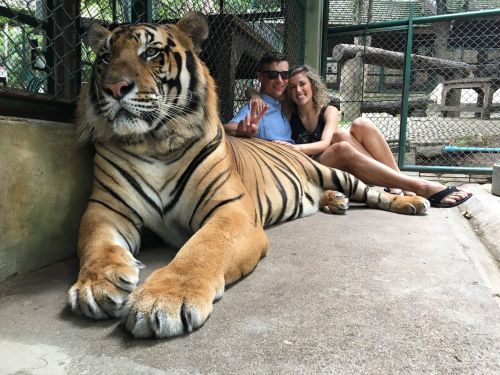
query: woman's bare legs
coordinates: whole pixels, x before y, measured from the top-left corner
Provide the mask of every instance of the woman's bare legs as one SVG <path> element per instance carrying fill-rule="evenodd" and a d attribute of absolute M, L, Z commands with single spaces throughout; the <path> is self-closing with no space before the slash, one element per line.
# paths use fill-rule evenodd
<path fill-rule="evenodd" d="M 424 179 L 411 177 L 401 173 L 378 161 L 362 153 L 356 149 L 349 143 L 344 141 L 333 144 L 319 156 L 319 160 L 322 164 L 343 170 L 352 174 L 367 184 L 371 184 L 379 186 L 387 186 L 387 185 L 414 192 L 418 195 L 427 198 L 443 190 L 445 186 L 436 182 L 428 181 Z M 444 204 L 452 204 L 468 196 L 469 193 L 462 191 L 457 191 L 449 194 L 440 201 Z"/>
<path fill-rule="evenodd" d="M 349 131 L 343 130 L 339 130 L 334 133 L 332 140 L 332 144 L 344 141 L 348 142 L 357 150 L 361 153 L 389 167 L 398 172 L 400 172 L 389 146 L 380 130 L 368 119 L 360 117 L 353 121 Z M 416 195 L 411 191 L 405 190 L 402 192 L 406 195 Z M 401 189 L 397 188 L 395 189 L 391 189 L 391 192 L 397 193 L 401 193 Z"/>

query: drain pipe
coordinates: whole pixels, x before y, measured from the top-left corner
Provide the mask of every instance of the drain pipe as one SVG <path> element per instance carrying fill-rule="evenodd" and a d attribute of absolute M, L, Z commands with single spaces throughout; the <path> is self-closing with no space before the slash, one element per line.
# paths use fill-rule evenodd
<path fill-rule="evenodd" d="M 491 153 L 500 153 L 500 148 L 475 147 L 463 147 L 459 146 L 447 145 L 446 147 L 445 145 L 443 151 L 446 152 L 452 153 L 463 152 L 475 152 L 482 153 L 480 152 Z"/>

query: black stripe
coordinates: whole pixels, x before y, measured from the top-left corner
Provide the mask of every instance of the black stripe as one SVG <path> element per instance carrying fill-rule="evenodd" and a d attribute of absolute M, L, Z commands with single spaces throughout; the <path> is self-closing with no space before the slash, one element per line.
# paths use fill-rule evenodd
<path fill-rule="evenodd" d="M 307 198 L 312 205 L 314 205 L 314 201 L 310 194 L 309 193 L 305 193 L 306 198 Z"/>
<path fill-rule="evenodd" d="M 353 178 L 353 180 L 352 193 L 355 194 L 356 192 L 358 187 L 359 179 L 355 178 Z"/>
<path fill-rule="evenodd" d="M 265 181 L 265 180 L 261 165 L 264 161 L 260 158 L 256 158 L 255 151 L 252 147 L 248 147 L 247 148 L 248 144 L 244 142 L 239 143 L 242 146 L 237 149 L 234 148 L 232 142 L 229 142 L 229 144 L 233 153 L 235 162 L 237 166 L 237 171 L 243 171 L 242 166 L 239 165 L 240 158 L 245 161 L 245 158 L 240 156 L 240 151 L 245 147 L 247 151 L 252 157 L 256 166 L 258 167 L 262 180 Z M 260 187 L 258 183 L 257 170 L 253 169 L 254 173 L 254 177 L 256 185 L 256 199 L 258 204 L 260 221 L 263 225 L 264 222 L 262 201 L 260 197 Z M 236 157 L 236 153 L 238 153 L 239 157 Z"/>
<path fill-rule="evenodd" d="M 265 221 L 264 226 L 268 226 L 270 223 L 272 212 L 272 202 L 267 194 L 266 195 L 266 201 L 268 205 L 268 210 L 266 214 L 266 218 Z"/>
<path fill-rule="evenodd" d="M 121 155 L 115 151 L 107 147 L 102 144 L 100 144 L 100 148 L 101 147 L 118 158 L 128 163 L 130 161 Z M 156 192 L 156 190 L 141 174 L 134 170 L 134 171 L 140 178 L 141 182 L 145 185 L 151 190 Z M 144 161 L 151 163 L 153 162 L 145 160 Z M 160 198 L 157 193 L 157 197 L 161 200 L 161 198 Z M 131 154 L 132 157 L 135 154 Z M 123 151 L 125 150 L 120 150 Z"/>
<path fill-rule="evenodd" d="M 211 153 L 217 149 L 221 142 L 222 136 L 221 128 L 219 126 L 218 132 L 214 139 L 209 143 L 205 145 L 191 162 L 177 182 L 176 186 L 173 190 L 171 194 L 172 199 L 168 205 L 164 207 L 162 212 L 164 214 L 171 210 L 177 203 L 186 185 L 193 173 L 196 169 Z"/>
<path fill-rule="evenodd" d="M 110 174 L 101 167 L 98 163 L 94 161 L 94 172 L 98 172 L 96 171 L 98 170 L 103 174 L 106 176 L 117 185 L 119 186 L 120 185 L 118 181 Z"/>
<path fill-rule="evenodd" d="M 290 182 L 291 183 L 295 193 L 295 207 L 292 213 L 287 220 L 287 221 L 293 219 L 297 213 L 299 209 L 299 205 L 300 197 L 302 193 L 302 188 L 300 194 L 299 191 L 299 186 L 302 187 L 300 183 L 300 180 L 292 173 L 294 172 L 289 169 L 291 168 L 286 168 L 292 175 L 292 176 L 296 178 L 295 182 L 292 177 L 287 174 L 285 168 L 281 168 L 280 166 L 277 166 L 278 169 L 280 169 L 284 176 L 287 177 Z"/>
<path fill-rule="evenodd" d="M 347 185 L 345 190 L 347 190 L 349 195 L 348 195 L 349 197 L 352 196 L 353 192 L 352 190 L 351 177 L 352 175 L 347 174 L 347 172 L 343 171 L 342 172 L 342 173 L 344 177 L 344 181 L 346 181 L 346 185 Z"/>
<path fill-rule="evenodd" d="M 205 216 L 201 222 L 200 227 L 202 227 L 207 219 L 209 218 L 214 211 L 222 206 L 230 203 L 240 199 L 244 196 L 244 193 L 241 194 L 233 198 L 227 199 L 220 202 L 209 211 L 209 213 Z"/>
<path fill-rule="evenodd" d="M 194 111 L 198 108 L 200 100 L 199 95 L 194 92 L 198 85 L 197 70 L 194 57 L 191 51 L 187 50 L 185 53 L 186 57 L 186 68 L 190 75 L 190 80 L 188 89 L 192 94 L 189 101 L 188 108 L 190 112 Z"/>
<path fill-rule="evenodd" d="M 146 159 L 141 156 L 131 152 L 124 149 L 118 149 L 122 152 L 134 158 L 152 165 L 153 161 Z M 111 153 L 117 157 L 128 162 L 130 161 L 122 155 L 113 150 L 101 143 L 99 143 L 100 148 L 101 147 L 110 153 Z"/>
<path fill-rule="evenodd" d="M 167 43 L 166 48 L 175 47 L 176 47 L 176 43 L 175 43 L 174 39 L 173 39 L 170 37 L 167 38 Z"/>
<path fill-rule="evenodd" d="M 204 199 L 207 198 L 208 194 L 213 187 L 217 182 L 218 180 L 222 178 L 223 175 L 229 172 L 229 169 L 227 169 L 217 175 L 207 186 L 204 190 L 199 199 L 193 211 L 189 221 L 189 228 L 192 229 L 192 223 L 194 216 L 196 213 L 199 207 Z"/>
<path fill-rule="evenodd" d="M 89 198 L 89 202 L 91 202 L 99 204 L 116 213 L 124 218 L 132 224 L 135 229 L 139 232 L 139 230 L 137 227 L 137 225 L 133 220 L 123 213 L 112 207 L 106 203 L 100 200 L 92 198 Z M 100 181 L 99 184 L 100 182 L 102 186 L 102 184 Z"/>
<path fill-rule="evenodd" d="M 177 72 L 176 76 L 174 79 L 170 79 L 166 82 L 169 86 L 168 93 L 170 93 L 172 87 L 175 87 L 177 90 L 177 97 L 173 100 L 173 104 L 177 104 L 178 100 L 178 96 L 180 95 L 181 87 L 180 76 L 183 68 L 182 65 L 182 56 L 177 52 L 173 52 L 172 55 L 173 55 L 176 62 Z"/>
<path fill-rule="evenodd" d="M 213 188 L 210 194 L 206 197 L 205 202 L 204 204 L 203 202 L 203 206 L 207 206 L 206 205 L 213 197 L 219 190 L 228 180 L 230 178 L 231 174 L 229 173 L 218 185 Z"/>
<path fill-rule="evenodd" d="M 299 209 L 297 217 L 302 217 L 303 209 L 303 203 L 301 200 L 299 207 Z"/>
<path fill-rule="evenodd" d="M 152 40 L 154 40 L 155 35 L 154 34 L 154 33 L 149 30 L 148 31 L 145 27 L 145 32 L 144 30 L 146 37 L 146 44 L 148 44 L 149 45 Z M 155 31 L 157 30 L 152 30 Z"/>
<path fill-rule="evenodd" d="M 153 24 L 142 23 L 137 26 L 142 27 L 144 27 L 142 28 L 148 29 L 153 32 L 156 32 L 158 28 L 157 27 L 157 26 Z"/>
<path fill-rule="evenodd" d="M 260 188 L 256 178 L 256 197 L 258 205 L 259 215 L 259 217 L 262 224 L 263 222 L 263 207 L 262 202 L 260 198 Z"/>
<path fill-rule="evenodd" d="M 333 169 L 331 169 L 332 177 L 332 181 L 337 191 L 344 193 L 344 190 L 339 178 L 338 179 L 337 170 Z"/>
<path fill-rule="evenodd" d="M 119 229 L 115 227 L 116 230 L 119 234 L 125 241 L 127 244 L 129 252 L 133 254 L 134 253 L 134 249 L 132 247 L 130 243 L 126 237 Z"/>
<path fill-rule="evenodd" d="M 176 158 L 165 161 L 165 164 L 168 165 L 174 163 L 182 158 L 190 148 L 200 140 L 197 138 L 194 139 L 194 140 L 185 147 L 182 149 L 182 153 L 176 157 Z"/>
<path fill-rule="evenodd" d="M 276 222 L 280 222 L 284 215 L 287 207 L 287 196 L 286 191 L 281 183 L 281 182 L 270 166 L 268 166 L 269 170 L 271 173 L 275 182 L 276 187 L 277 187 L 282 199 L 282 208 L 278 216 L 275 221 L 276 224 Z"/>
<path fill-rule="evenodd" d="M 161 217 L 162 215 L 162 211 L 160 207 L 146 194 L 138 182 L 125 170 L 107 158 L 98 151 L 96 153 L 114 167 L 127 181 L 134 189 L 146 202 L 150 204 L 151 207 L 156 210 Z"/>
<path fill-rule="evenodd" d="M 186 59 L 186 68 L 190 75 L 189 90 L 190 92 L 194 91 L 197 86 L 198 81 L 197 74 L 197 70 L 194 57 L 191 51 L 187 50 L 185 53 Z"/>
<path fill-rule="evenodd" d="M 106 185 L 96 177 L 94 177 L 96 181 L 100 184 L 102 188 L 112 196 L 123 204 L 132 211 L 133 214 L 140 220 L 141 224 L 144 224 L 144 221 L 141 215 L 135 210 L 127 203 L 115 192 Z M 92 199 L 88 199 L 91 201 L 95 201 L 93 202 L 99 203 L 108 208 L 111 210 L 115 210 L 105 203 L 98 200 Z M 138 229 L 133 221 L 125 215 L 123 213 L 122 215 L 130 220 L 133 225 Z M 117 210 L 116 212 L 120 214 Z"/>

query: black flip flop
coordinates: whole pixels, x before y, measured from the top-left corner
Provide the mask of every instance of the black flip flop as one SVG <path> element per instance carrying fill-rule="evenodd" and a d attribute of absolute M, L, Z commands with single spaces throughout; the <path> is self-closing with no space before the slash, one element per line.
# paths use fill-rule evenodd
<path fill-rule="evenodd" d="M 437 193 L 426 199 L 430 200 L 429 201 L 431 205 L 431 207 L 444 208 L 449 208 L 457 206 L 468 200 L 472 195 L 473 194 L 471 194 L 460 200 L 453 203 L 440 203 L 441 200 L 448 195 L 454 192 L 456 192 L 461 191 L 454 186 L 449 186 Z"/>

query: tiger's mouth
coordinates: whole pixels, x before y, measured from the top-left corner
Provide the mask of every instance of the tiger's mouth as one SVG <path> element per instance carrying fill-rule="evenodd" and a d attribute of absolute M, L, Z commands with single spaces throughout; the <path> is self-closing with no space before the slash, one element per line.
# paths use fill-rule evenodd
<path fill-rule="evenodd" d="M 136 115 L 132 112 L 122 107 L 118 110 L 113 118 L 110 122 L 114 133 L 119 136 L 127 136 L 136 135 L 144 133 L 148 131 L 148 125 Z"/>
<path fill-rule="evenodd" d="M 136 116 L 126 109 L 122 107 L 118 111 L 115 115 L 114 121 L 115 120 L 120 119 L 125 120 L 134 118 Z"/>

